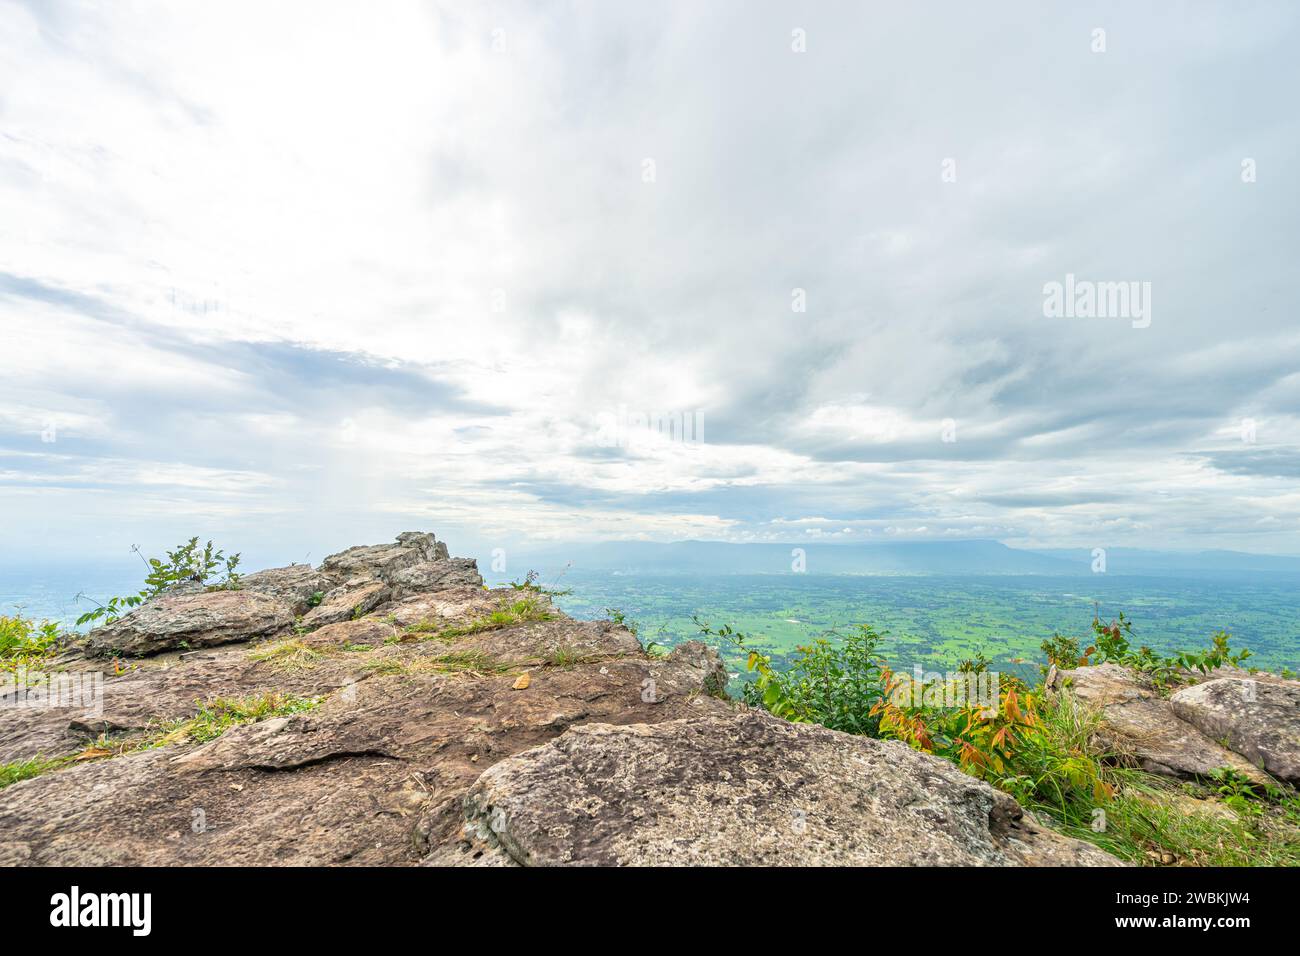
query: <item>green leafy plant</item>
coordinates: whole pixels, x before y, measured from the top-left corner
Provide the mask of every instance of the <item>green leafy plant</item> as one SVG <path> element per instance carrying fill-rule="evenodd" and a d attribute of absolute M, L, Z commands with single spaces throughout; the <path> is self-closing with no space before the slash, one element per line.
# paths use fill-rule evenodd
<path fill-rule="evenodd" d="M 1059 634 L 1054 634 L 1051 640 L 1041 642 L 1040 647 L 1047 660 L 1047 664 L 1043 668 L 1044 672 L 1051 666 L 1055 666 L 1060 669 L 1073 669 L 1088 665 L 1088 656 L 1080 652 L 1078 639 L 1066 637 Z"/>
<path fill-rule="evenodd" d="M 95 621 L 112 622 L 123 614 L 147 600 L 183 583 L 195 583 L 206 586 L 208 590 L 233 590 L 238 588 L 241 575 L 237 570 L 241 557 L 239 553 L 227 556 L 223 550 L 215 548 L 211 539 L 200 549 L 198 537 L 193 537 L 173 550 L 166 552 L 166 561 L 155 558 L 145 558 L 137 545 L 131 550 L 139 555 L 148 569 L 143 589 L 134 595 L 112 597 L 103 603 L 86 598 L 96 604 L 95 608 L 81 615 L 76 622 L 78 626 Z M 83 592 L 78 598 L 86 597 Z"/>
<path fill-rule="evenodd" d="M 1158 687 L 1166 687 L 1183 679 L 1185 672 L 1193 671 L 1206 674 L 1221 666 L 1239 666 L 1253 654 L 1248 648 L 1234 654 L 1230 646 L 1231 635 L 1223 631 L 1214 633 L 1210 647 L 1198 651 L 1180 652 L 1167 656 L 1156 652 L 1144 645 L 1134 649 L 1132 645 L 1132 621 L 1121 612 L 1116 619 L 1104 624 L 1096 614 L 1091 625 L 1094 641 L 1082 652 L 1076 639 L 1054 635 L 1051 641 L 1043 641 L 1040 646 L 1049 664 L 1065 670 L 1112 662 L 1145 675 Z"/>
<path fill-rule="evenodd" d="M 36 666 L 49 658 L 58 649 L 60 632 L 57 622 L 39 621 L 19 616 L 0 616 L 0 670 L 9 671 Z"/>
<path fill-rule="evenodd" d="M 885 662 L 877 650 L 885 636 L 867 625 L 859 625 L 854 631 L 837 641 L 820 638 L 799 649 L 788 670 L 780 671 L 773 667 L 770 657 L 749 646 L 747 636 L 724 624 L 716 629 L 695 617 L 694 621 L 702 634 L 732 645 L 744 655 L 746 670 L 755 675 L 755 680 L 745 683 L 743 692 L 745 701 L 791 721 L 816 723 L 850 733 L 874 735 L 879 725 L 878 715 L 872 710 L 885 692 Z"/>
<path fill-rule="evenodd" d="M 873 706 L 873 714 L 879 717 L 879 735 L 904 741 L 915 748 L 951 760 L 972 775 L 995 781 L 1013 775 L 1014 756 L 1038 725 L 1038 698 L 1020 680 L 1000 674 L 997 699 L 980 702 L 971 699 L 971 677 L 987 673 L 988 662 L 981 658 L 960 668 L 955 675 L 941 676 L 936 680 L 922 681 L 884 669 L 885 692 Z M 991 696 L 993 683 L 985 682 Z"/>
<path fill-rule="evenodd" d="M 552 597 L 568 595 L 572 593 L 572 589 L 558 589 L 546 587 L 538 583 L 540 576 L 536 570 L 529 570 L 522 581 L 509 582 L 509 586 L 515 590 L 527 591 Z M 564 576 L 562 571 L 560 576 Z"/>

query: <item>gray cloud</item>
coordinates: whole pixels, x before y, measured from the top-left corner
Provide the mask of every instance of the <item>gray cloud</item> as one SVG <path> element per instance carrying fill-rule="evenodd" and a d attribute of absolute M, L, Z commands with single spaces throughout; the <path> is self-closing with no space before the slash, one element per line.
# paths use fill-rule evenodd
<path fill-rule="evenodd" d="M 1130 4 L 885 7 L 843 3 L 547 7 L 510 3 L 482 9 L 447 4 L 398 6 L 390 22 L 287 8 L 259 24 L 238 84 L 215 52 L 250 35 L 237 16 L 215 11 L 200 25 L 54 4 L 3 9 L 0 194 L 17 211 L 0 233 L 0 300 L 17 341 L 39 333 L 49 345 L 1 369 L 0 496 L 22 514 L 15 536 L 95 520 L 107 535 L 207 521 L 247 534 L 301 535 L 318 520 L 385 532 L 415 521 L 487 536 L 775 537 L 811 531 L 984 537 L 1042 545 L 1224 546 L 1300 552 L 1300 346 L 1293 283 L 1300 141 L 1287 94 L 1297 82 L 1297 12 L 1284 4 L 1187 7 L 1178 20 Z M 1044 318 L 1043 285 L 1065 278 L 1152 283 L 1153 320 Z M 616 408 L 704 412 L 702 447 L 611 447 L 596 440 L 596 418 Z M 185 302 L 220 301 L 210 313 L 171 307 L 177 289 Z M 1258 445 L 1241 447 L 1241 420 L 1257 422 Z M 47 512 L 22 497 L 38 486 L 51 496 Z M 792 29 L 807 30 L 807 53 L 790 50 Z M 38 440 L 45 421 L 59 422 L 57 444 Z M 1089 49 L 1095 27 L 1106 29 L 1106 53 Z M 1241 181 L 1244 159 L 1257 164 L 1257 182 Z"/>

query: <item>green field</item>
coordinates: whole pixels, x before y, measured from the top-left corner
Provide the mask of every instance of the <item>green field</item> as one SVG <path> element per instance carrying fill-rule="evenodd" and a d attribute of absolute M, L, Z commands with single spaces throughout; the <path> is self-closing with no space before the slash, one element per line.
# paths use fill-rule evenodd
<path fill-rule="evenodd" d="M 1164 652 L 1204 647 L 1220 628 L 1233 634 L 1233 647 L 1250 647 L 1258 667 L 1300 669 L 1300 602 L 1291 580 L 1217 580 L 1133 577 L 959 576 L 830 576 L 794 575 L 642 576 L 569 572 L 557 584 L 572 592 L 557 600 L 575 618 L 598 618 L 614 607 L 639 625 L 643 639 L 671 645 L 696 636 L 692 614 L 714 625 L 725 623 L 748 635 L 780 665 L 799 643 L 864 622 L 890 633 L 884 649 L 895 667 L 943 669 L 981 652 L 1006 670 L 1037 673 L 1040 642 L 1056 633 L 1084 638 L 1097 605 L 1106 620 L 1122 611 L 1134 621 L 1134 641 Z M 732 652 L 726 656 L 735 666 L 740 659 Z"/>

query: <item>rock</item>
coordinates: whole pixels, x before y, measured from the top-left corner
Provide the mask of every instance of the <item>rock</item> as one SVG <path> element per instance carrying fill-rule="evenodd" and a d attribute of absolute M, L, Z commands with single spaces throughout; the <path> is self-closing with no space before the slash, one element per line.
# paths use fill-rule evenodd
<path fill-rule="evenodd" d="M 415 594 L 440 591 L 463 586 L 483 587 L 483 580 L 477 569 L 476 561 L 472 559 L 449 559 L 434 561 L 424 561 L 391 574 L 388 580 L 392 584 L 394 600 Z"/>
<path fill-rule="evenodd" d="M 1132 671 L 1112 663 L 1098 665 L 1058 671 L 1048 689 L 1058 692 L 1067 688 L 1075 700 L 1098 711 L 1100 718 L 1099 736 L 1102 744 L 1122 759 L 1128 759 L 1147 772 L 1184 779 L 1205 778 L 1214 770 L 1228 767 L 1261 784 L 1267 779 L 1250 761 L 1228 749 L 1179 716 L 1170 700 L 1163 698 Z"/>
<path fill-rule="evenodd" d="M 328 557 L 322 562 L 321 572 L 345 579 L 367 576 L 389 581 L 398 572 L 425 562 L 449 560 L 445 544 L 439 543 L 431 533 L 405 532 L 397 536 L 397 543 L 354 547 Z"/>
<path fill-rule="evenodd" d="M 1262 681 L 1249 677 L 1216 678 L 1179 691 L 1170 698 L 1174 713 L 1213 740 L 1222 741 L 1234 751 L 1275 777 L 1293 784 L 1300 784 L 1300 682 L 1279 680 Z"/>
<path fill-rule="evenodd" d="M 536 660 L 555 659 L 561 656 L 575 664 L 584 664 L 621 658 L 643 658 L 644 654 L 634 636 L 624 628 L 607 621 L 575 622 L 565 617 L 550 621 L 539 622 L 508 628 L 484 631 L 459 641 L 460 646 L 477 650 L 499 660 L 525 663 Z M 704 672 L 695 661 L 683 659 L 676 663 L 692 670 L 696 684 L 703 680 Z M 650 661 L 650 673 L 654 672 L 654 661 Z"/>
<path fill-rule="evenodd" d="M 708 694 L 723 695 L 730 678 L 724 662 L 714 649 L 697 640 L 692 640 L 679 645 L 674 648 L 668 658 L 673 663 L 683 664 L 701 671 L 700 685 Z"/>
<path fill-rule="evenodd" d="M 1099 849 L 1041 827 L 1009 797 L 944 761 L 897 743 L 847 735 L 812 725 L 788 723 L 761 712 L 752 711 L 643 725 L 586 724 L 574 727 L 549 744 L 496 763 L 471 789 L 464 805 L 470 839 L 461 856 L 471 862 L 497 851 L 524 865 L 781 865 L 932 865 L 936 866 L 1119 865 L 1119 861 Z"/>
<path fill-rule="evenodd" d="M 1100 708 L 1116 703 L 1148 698 L 1152 696 L 1151 690 L 1141 683 L 1133 672 L 1116 664 L 1108 663 L 1073 669 L 1054 670 L 1047 682 L 1049 689 L 1057 690 L 1067 685 L 1076 699 L 1084 703 Z"/>
<path fill-rule="evenodd" d="M 389 602 L 377 607 L 373 613 L 391 619 L 400 627 L 447 625 L 462 620 L 484 617 L 499 607 L 500 595 L 485 591 L 479 586 L 457 586 L 434 593 L 424 593 Z"/>
<path fill-rule="evenodd" d="M 88 638 L 88 648 L 94 653 L 142 656 L 185 647 L 197 648 L 250 640 L 276 634 L 287 629 L 294 622 L 292 608 L 282 600 L 256 591 L 234 590 L 163 594 L 148 601 L 115 621 L 92 630 Z"/>
<path fill-rule="evenodd" d="M 304 627 L 312 628 L 357 618 L 367 613 L 389 597 L 391 590 L 387 584 L 375 578 L 359 577 L 350 580 L 325 594 L 320 604 L 303 616 L 301 622 Z"/>
<path fill-rule="evenodd" d="M 281 568 L 269 569 L 242 576 L 238 589 L 266 594 L 277 598 L 290 606 L 294 614 L 300 615 L 310 611 L 312 595 L 319 593 L 323 595 L 341 583 L 335 578 L 317 570 L 308 564 L 296 564 Z"/>
<path fill-rule="evenodd" d="M 319 688 L 345 683 L 315 710 L 234 727 L 211 743 L 174 745 L 75 765 L 0 789 L 0 833 L 4 833 L 4 860 L 35 865 L 412 865 L 460 847 L 465 794 L 483 770 L 506 757 L 537 746 L 584 722 L 646 723 L 728 712 L 731 705 L 703 694 L 702 669 L 688 663 L 624 656 L 620 630 L 557 620 L 578 632 L 570 641 L 552 632 L 557 643 L 599 642 L 600 660 L 568 667 L 532 666 L 528 691 L 510 689 L 524 667 L 498 674 L 443 673 L 425 668 L 448 654 L 467 653 L 471 646 L 440 641 L 381 646 L 368 653 L 335 653 L 310 672 L 284 674 L 284 681 L 313 680 Z M 203 673 L 185 681 L 186 663 L 131 678 L 150 682 L 131 696 L 146 708 L 156 687 L 181 683 L 193 702 L 192 681 L 204 681 L 223 694 L 243 696 L 213 674 L 214 662 L 202 661 Z M 220 650 L 228 677 L 241 667 L 246 688 L 277 673 L 248 660 L 247 648 Z M 406 670 L 391 674 L 368 667 L 376 663 L 401 663 Z M 643 689 L 654 673 L 658 702 L 644 700 Z M 355 668 L 362 679 L 341 683 L 342 666 Z M 194 810 L 203 810 L 204 831 L 193 831 Z M 517 651 L 527 653 L 529 642 L 520 639 Z"/>

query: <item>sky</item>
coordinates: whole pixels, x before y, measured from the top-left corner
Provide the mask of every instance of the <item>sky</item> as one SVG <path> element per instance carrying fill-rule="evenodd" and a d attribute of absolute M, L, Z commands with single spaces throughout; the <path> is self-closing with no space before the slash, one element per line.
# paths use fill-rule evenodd
<path fill-rule="evenodd" d="M 256 556 L 295 557 L 432 529 L 456 551 L 596 539 L 800 541 L 991 538 L 1019 547 L 1131 547 L 1300 553 L 1300 330 L 1298 300 L 1300 9 L 1285 3 L 1145 4 L 589 3 L 0 3 L 0 563 L 88 560 L 201 536 Z M 1075 308 L 1049 307 L 1054 282 Z"/>

